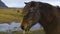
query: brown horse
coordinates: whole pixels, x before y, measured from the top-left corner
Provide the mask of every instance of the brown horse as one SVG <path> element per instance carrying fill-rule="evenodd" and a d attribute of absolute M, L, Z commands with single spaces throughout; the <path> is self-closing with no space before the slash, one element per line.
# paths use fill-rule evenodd
<path fill-rule="evenodd" d="M 26 4 L 24 8 L 23 9 L 23 17 L 24 15 L 23 20 L 21 24 L 21 28 L 26 31 L 30 30 L 30 28 L 38 22 L 42 25 L 46 34 L 60 34 L 60 8 L 57 6 L 53 6 L 47 3 L 39 2 L 32 1 L 30 2 L 24 4 Z"/>

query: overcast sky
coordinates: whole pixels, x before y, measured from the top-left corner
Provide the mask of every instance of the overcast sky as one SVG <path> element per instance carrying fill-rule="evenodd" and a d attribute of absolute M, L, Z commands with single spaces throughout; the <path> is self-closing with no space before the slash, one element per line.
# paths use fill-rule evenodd
<path fill-rule="evenodd" d="M 24 2 L 35 1 L 39 1 L 49 3 L 53 5 L 59 5 L 60 7 L 60 0 L 1 0 L 9 7 L 24 7 Z"/>

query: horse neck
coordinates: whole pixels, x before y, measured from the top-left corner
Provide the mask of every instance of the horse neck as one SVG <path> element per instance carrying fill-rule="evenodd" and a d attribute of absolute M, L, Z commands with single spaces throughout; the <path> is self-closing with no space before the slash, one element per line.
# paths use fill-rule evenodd
<path fill-rule="evenodd" d="M 43 26 L 45 33 L 46 31 L 46 34 L 57 34 L 57 25 L 58 23 L 55 21 L 54 21 L 51 23 L 46 23 L 46 21 L 43 21 L 39 23 Z M 55 33 L 55 32 L 56 32 L 56 33 Z"/>
<path fill-rule="evenodd" d="M 49 21 L 51 18 L 48 20 L 48 17 L 42 18 L 39 22 L 43 27 L 46 33 L 47 34 L 58 34 L 59 33 L 60 34 L 60 20 L 59 22 L 60 18 L 60 15 L 59 15 L 57 10 L 54 9 L 53 16 L 52 15 L 53 19 L 50 21 Z M 48 21 L 46 21 L 47 18 Z M 51 17 L 50 15 L 49 17 Z M 44 16 L 43 15 L 43 17 L 44 17 Z M 59 23 L 59 24 L 58 25 L 58 23 Z"/>

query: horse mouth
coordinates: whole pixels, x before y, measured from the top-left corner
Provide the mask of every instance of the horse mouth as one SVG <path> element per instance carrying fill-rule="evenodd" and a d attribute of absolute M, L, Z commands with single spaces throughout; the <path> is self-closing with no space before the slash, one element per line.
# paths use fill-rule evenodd
<path fill-rule="evenodd" d="M 25 30 L 25 32 L 27 32 L 31 29 L 27 28 L 23 30 Z"/>
<path fill-rule="evenodd" d="M 31 30 L 29 29 L 31 28 L 27 27 L 26 28 L 23 26 L 21 26 L 21 29 L 26 32 L 27 31 Z"/>

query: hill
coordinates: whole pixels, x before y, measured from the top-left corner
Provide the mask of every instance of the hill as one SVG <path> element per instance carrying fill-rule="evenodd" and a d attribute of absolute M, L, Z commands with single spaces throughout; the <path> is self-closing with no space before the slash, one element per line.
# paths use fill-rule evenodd
<path fill-rule="evenodd" d="M 0 8 L 7 8 L 7 6 L 0 0 Z"/>

